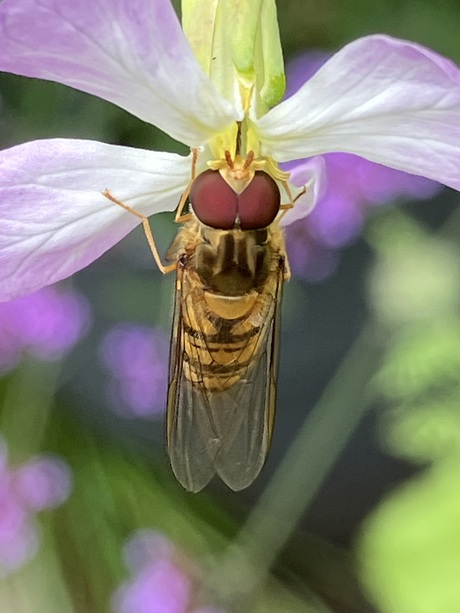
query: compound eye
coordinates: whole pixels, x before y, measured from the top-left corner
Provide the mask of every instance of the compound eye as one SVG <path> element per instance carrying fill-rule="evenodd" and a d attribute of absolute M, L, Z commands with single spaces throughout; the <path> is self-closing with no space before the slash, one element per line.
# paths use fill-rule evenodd
<path fill-rule="evenodd" d="M 194 212 L 199 220 L 204 224 L 213 228 L 225 230 L 230 230 L 235 226 L 235 222 L 238 216 L 238 196 L 222 177 L 218 171 L 208 170 L 198 176 L 192 184 L 189 196 Z"/>
<path fill-rule="evenodd" d="M 242 230 L 253 230 L 267 227 L 275 220 L 280 208 L 280 192 L 276 183 L 272 177 L 263 171 L 256 171 L 252 180 L 243 192 L 239 196 L 239 216 L 240 226 Z"/>

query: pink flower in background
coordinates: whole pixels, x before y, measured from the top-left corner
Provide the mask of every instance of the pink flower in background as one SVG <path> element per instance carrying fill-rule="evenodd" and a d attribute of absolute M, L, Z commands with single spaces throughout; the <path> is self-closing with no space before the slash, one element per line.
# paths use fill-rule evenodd
<path fill-rule="evenodd" d="M 7 303 L 0 303 L 0 375 L 8 372 L 18 364 L 25 354 L 30 355 L 39 360 L 56 360 L 62 358 L 80 339 L 88 329 L 90 321 L 90 310 L 89 303 L 83 295 L 75 291 L 60 289 L 53 287 L 48 287 L 27 296 L 21 297 Z"/>
<path fill-rule="evenodd" d="M 163 535 L 153 530 L 140 530 L 125 546 L 124 554 L 125 562 L 133 577 L 119 588 L 115 594 L 113 601 L 113 606 L 115 613 L 225 613 L 212 607 L 194 608 L 191 602 L 194 587 L 192 579 L 179 564 L 178 555 L 172 542 Z"/>
<path fill-rule="evenodd" d="M 80 0 L 66 3 L 59 0 L 3 0 L 0 4 L 0 70 L 62 83 L 112 102 L 191 147 L 200 148 L 199 172 L 215 157 L 218 145 L 240 121 L 249 132 L 256 157 L 271 159 L 274 164 L 332 153 L 350 153 L 384 165 L 435 180 L 460 190 L 460 72 L 453 63 L 421 45 L 376 34 L 353 41 L 335 54 L 296 93 L 267 112 L 239 97 L 236 77 L 229 99 L 223 97 L 199 65 L 183 33 L 169 0 Z M 191 157 L 116 146 L 91 141 L 57 139 L 30 142 L 0 153 L 0 300 L 7 300 L 63 279 L 97 259 L 139 223 L 139 219 L 110 202 L 101 194 L 105 188 L 146 216 L 175 208 L 190 178 Z M 287 224 L 313 208 L 317 176 L 313 175 L 304 202 L 282 219 Z M 317 220 L 316 231 L 331 237 L 335 231 L 334 243 L 344 239 L 334 226 L 331 231 Z M 358 213 L 346 235 L 351 236 L 361 224 Z"/>
<path fill-rule="evenodd" d="M 282 166 L 291 172 L 291 181 L 299 186 L 304 184 L 314 162 L 318 166 L 322 159 L 323 189 L 316 199 L 316 208 L 308 215 L 287 228 L 287 242 L 292 271 L 312 281 L 322 281 L 334 271 L 338 262 L 337 250 L 353 241 L 360 235 L 367 216 L 373 206 L 403 199 L 426 199 L 435 195 L 441 186 L 437 183 L 423 177 L 399 171 L 370 161 L 356 155 L 344 153 L 328 153 L 320 157 L 294 161 Z M 319 51 L 302 54 L 287 65 L 287 97 L 296 93 L 329 59 L 330 55 Z"/>
<path fill-rule="evenodd" d="M 56 507 L 66 501 L 70 493 L 71 485 L 71 474 L 66 464 L 56 457 L 41 455 L 17 467 L 9 467 L 8 462 L 6 443 L 0 437 L 0 577 L 14 571 L 35 555 L 39 546 L 39 532 L 33 515 L 39 511 Z"/>
<path fill-rule="evenodd" d="M 167 368 L 169 349 L 169 339 L 164 331 L 134 324 L 124 323 L 116 326 L 105 337 L 100 348 L 101 359 L 112 376 L 108 391 L 108 399 L 111 407 L 123 415 L 136 417 L 163 416 L 167 389 Z"/>

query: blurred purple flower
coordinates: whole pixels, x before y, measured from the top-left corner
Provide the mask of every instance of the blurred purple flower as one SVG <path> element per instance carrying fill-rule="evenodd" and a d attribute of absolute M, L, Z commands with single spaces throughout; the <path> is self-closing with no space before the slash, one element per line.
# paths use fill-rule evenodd
<path fill-rule="evenodd" d="M 116 613 L 224 613 L 212 607 L 194 608 L 191 604 L 193 592 L 193 581 L 179 563 L 179 557 L 172 543 L 163 535 L 153 530 L 146 529 L 138 532 L 126 545 L 124 551 L 125 562 L 133 577 L 119 588 L 113 597 L 113 608 Z"/>
<path fill-rule="evenodd" d="M 311 79 L 315 74 L 326 62 L 330 58 L 332 54 L 321 50 L 312 50 L 298 55 L 289 62 L 286 67 L 286 89 L 284 97 L 287 99 L 296 93 L 304 83 Z"/>
<path fill-rule="evenodd" d="M 27 296 L 21 297 L 7 303 L 0 303 L 0 374 L 8 372 L 18 364 L 26 352 L 39 360 L 56 360 L 61 358 L 77 343 L 88 328 L 90 319 L 90 305 L 84 296 L 74 291 L 58 289 L 54 286 L 49 286 Z"/>
<path fill-rule="evenodd" d="M 316 201 L 316 206 L 309 216 L 286 228 L 291 267 L 294 273 L 301 275 L 311 281 L 321 281 L 334 272 L 339 260 L 337 250 L 356 239 L 361 232 L 367 215 L 371 207 L 398 199 L 421 199 L 433 197 L 441 187 L 438 183 L 419 176 L 413 175 L 377 164 L 355 155 L 344 153 L 329 153 L 322 156 L 287 163 L 282 167 L 291 171 L 291 180 L 296 186 L 306 184 L 305 172 L 321 159 L 323 163 L 323 171 L 324 180 L 320 182 L 325 188 Z M 298 56 L 287 67 L 287 86 L 286 97 L 293 95 L 302 85 L 314 75 L 331 56 L 318 50 Z"/>
<path fill-rule="evenodd" d="M 167 386 L 167 365 L 169 349 L 169 338 L 163 330 L 127 323 L 116 325 L 105 337 L 101 345 L 100 351 L 101 359 L 112 375 L 112 379 L 109 385 L 108 392 L 110 405 L 118 412 L 126 416 L 144 417 L 162 415 L 164 410 Z"/>
<path fill-rule="evenodd" d="M 66 464 L 58 458 L 50 456 L 40 456 L 14 469 L 8 466 L 7 448 L 5 442 L 0 437 L 0 577 L 4 576 L 15 570 L 29 560 L 36 554 L 39 544 L 39 535 L 34 516 L 35 512 L 55 507 L 61 504 L 68 498 L 71 487 L 71 474 Z"/>

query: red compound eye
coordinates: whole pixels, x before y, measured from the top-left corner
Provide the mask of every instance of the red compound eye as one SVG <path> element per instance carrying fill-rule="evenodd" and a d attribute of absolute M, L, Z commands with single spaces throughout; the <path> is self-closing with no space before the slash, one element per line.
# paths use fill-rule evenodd
<path fill-rule="evenodd" d="M 238 216 L 238 196 L 221 176 L 218 171 L 208 170 L 198 176 L 194 181 L 191 187 L 189 197 L 196 215 L 202 223 L 213 228 L 227 230 L 232 229 Z"/>
<path fill-rule="evenodd" d="M 262 171 L 257 171 L 246 189 L 239 196 L 239 217 L 241 229 L 246 230 L 260 229 L 269 226 L 274 220 L 279 212 L 280 204 L 280 192 L 278 186 L 271 176 Z"/>
<path fill-rule="evenodd" d="M 279 210 L 280 204 L 280 193 L 276 182 L 265 172 L 257 171 L 249 184 L 241 194 L 237 194 L 226 182 L 218 171 L 208 170 L 198 176 L 192 184 L 189 197 L 196 215 L 201 222 L 216 229 L 228 230 L 234 228 L 238 220 L 241 229 L 246 230 L 265 228 L 273 222 Z"/>

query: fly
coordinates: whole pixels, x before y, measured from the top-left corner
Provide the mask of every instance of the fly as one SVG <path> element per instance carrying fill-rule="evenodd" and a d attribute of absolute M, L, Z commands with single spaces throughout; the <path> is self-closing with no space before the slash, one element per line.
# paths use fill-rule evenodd
<path fill-rule="evenodd" d="M 162 265 L 146 218 L 105 191 L 105 196 L 141 218 L 154 256 L 162 272 L 176 271 L 175 302 L 171 343 L 167 408 L 167 443 L 171 466 L 178 481 L 189 491 L 198 492 L 217 474 L 231 489 L 238 491 L 250 485 L 263 467 L 271 442 L 275 412 L 278 364 L 280 315 L 283 283 L 289 276 L 280 212 L 292 207 L 292 203 L 281 206 L 279 187 L 271 175 L 261 169 L 264 161 L 255 161 L 251 151 L 244 160 L 237 154 L 233 160 L 228 152 L 217 168 L 208 170 L 194 177 L 179 206 L 176 220 L 183 223 L 168 253 L 169 266 Z M 192 211 L 182 213 L 189 199 Z"/>

